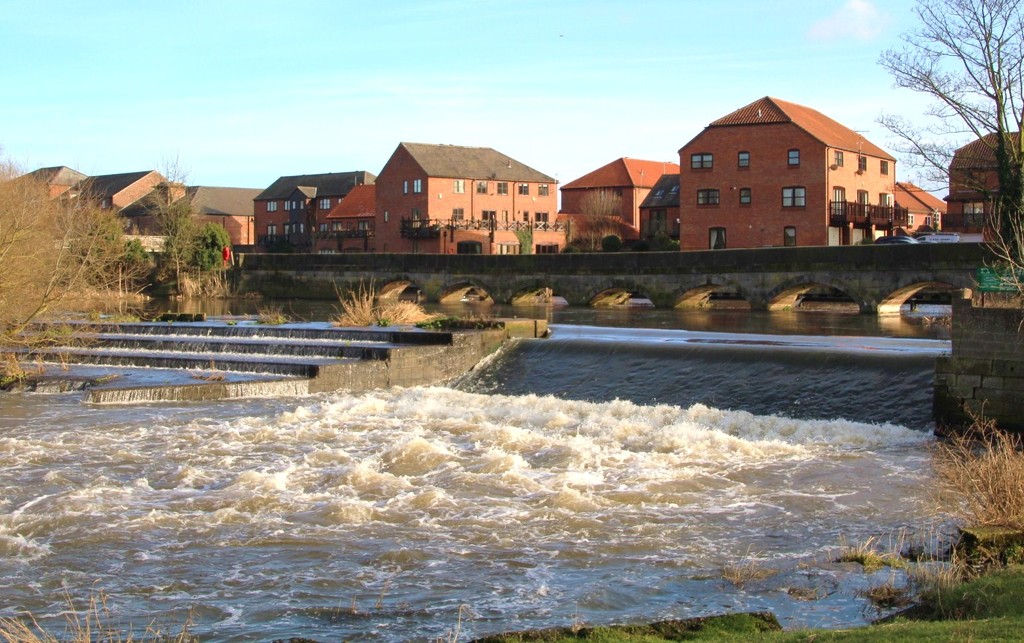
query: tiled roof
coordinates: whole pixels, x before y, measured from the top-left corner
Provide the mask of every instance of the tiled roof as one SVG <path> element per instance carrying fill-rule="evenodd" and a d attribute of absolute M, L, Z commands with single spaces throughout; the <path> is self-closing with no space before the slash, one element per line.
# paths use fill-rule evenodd
<path fill-rule="evenodd" d="M 281 200 L 292 196 L 295 190 L 301 187 L 314 189 L 316 194 L 322 197 L 344 196 L 356 185 L 374 183 L 377 177 L 373 174 L 363 171 L 287 176 L 282 176 L 256 196 L 254 200 Z"/>
<path fill-rule="evenodd" d="M 564 185 L 561 189 L 578 189 L 618 187 L 652 187 L 660 177 L 667 173 L 679 172 L 678 163 L 635 159 L 623 157 L 609 163 L 587 174 Z"/>
<path fill-rule="evenodd" d="M 658 208 L 679 207 L 679 181 L 680 177 L 679 173 L 662 175 L 648 195 L 641 204 L 639 208 Z"/>
<path fill-rule="evenodd" d="M 946 203 L 919 187 L 909 182 L 896 182 L 894 190 L 894 198 L 896 205 L 906 208 L 912 212 L 926 212 L 939 211 L 945 213 L 947 209 Z"/>
<path fill-rule="evenodd" d="M 67 186 L 72 186 L 87 178 L 87 175 L 66 166 L 55 166 L 57 167 L 40 168 L 25 175 L 42 181 L 50 185 Z"/>
<path fill-rule="evenodd" d="M 991 133 L 971 142 L 956 150 L 950 165 L 950 169 L 964 170 L 979 169 L 994 169 L 996 164 L 995 157 L 996 138 L 997 134 Z M 1011 133 L 1009 137 L 1012 145 L 1016 146 L 1019 139 L 1019 133 Z"/>
<path fill-rule="evenodd" d="M 558 183 L 555 179 L 513 159 L 491 148 L 411 143 L 404 142 L 399 145 L 407 151 L 428 176 L 432 177 L 531 182 Z"/>
<path fill-rule="evenodd" d="M 372 184 L 356 186 L 326 215 L 327 219 L 353 218 L 358 217 L 363 218 L 375 215 L 375 198 L 376 186 Z"/>
<path fill-rule="evenodd" d="M 791 123 L 802 129 L 826 146 L 853 152 L 859 152 L 879 158 L 895 161 L 894 157 L 866 139 L 860 134 L 817 111 L 808 107 L 770 97 L 764 97 L 723 117 L 712 122 L 708 127 L 750 126 L 785 123 Z"/>
<path fill-rule="evenodd" d="M 193 207 L 198 214 L 232 216 L 253 214 L 253 199 L 260 193 L 260 189 L 243 188 L 196 186 L 188 187 L 188 193 Z"/>
<path fill-rule="evenodd" d="M 93 198 L 111 197 L 151 174 L 157 173 L 153 170 L 115 174 L 92 176 L 85 179 L 78 184 L 79 191 Z"/>

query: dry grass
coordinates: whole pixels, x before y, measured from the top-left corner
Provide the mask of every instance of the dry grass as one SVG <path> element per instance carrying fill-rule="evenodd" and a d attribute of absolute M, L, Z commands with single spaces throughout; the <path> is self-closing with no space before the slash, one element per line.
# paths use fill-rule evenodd
<path fill-rule="evenodd" d="M 190 618 L 174 633 L 164 631 L 151 624 L 139 635 L 132 633 L 132 628 L 122 628 L 117 626 L 108 605 L 105 594 L 100 592 L 90 597 L 88 609 L 80 611 L 76 609 L 70 597 L 66 598 L 68 605 L 64 629 L 58 635 L 46 630 L 31 615 L 21 618 L 0 618 L 0 643 L 197 643 L 198 639 L 187 631 L 191 624 Z"/>
<path fill-rule="evenodd" d="M 873 536 L 862 542 L 852 544 L 846 543 L 845 538 L 841 539 L 841 550 L 834 562 L 853 562 L 861 564 L 866 572 L 875 571 L 884 567 L 897 568 L 903 568 L 908 565 L 902 555 L 906 535 L 902 532 L 896 536 L 889 538 L 887 542 L 880 537 Z"/>
<path fill-rule="evenodd" d="M 748 552 L 747 556 L 735 563 L 725 565 L 722 569 L 722 578 L 740 589 L 748 583 L 767 579 L 779 573 L 779 570 L 768 567 L 764 562 L 758 560 L 757 555 Z"/>
<path fill-rule="evenodd" d="M 340 309 L 332 321 L 339 326 L 372 326 L 411 325 L 429 320 L 436 316 L 425 311 L 418 303 L 401 300 L 392 300 L 380 301 L 373 286 L 361 282 L 357 288 L 344 292 L 337 291 Z"/>
<path fill-rule="evenodd" d="M 933 467 L 937 474 L 936 499 L 942 509 L 963 525 L 999 527 L 1024 531 L 1024 455 L 1021 437 L 997 429 L 991 420 L 976 417 L 971 431 L 966 434 L 953 437 L 937 444 L 933 453 Z"/>
<path fill-rule="evenodd" d="M 891 575 L 886 582 L 855 592 L 860 596 L 864 597 L 877 609 L 881 610 L 905 607 L 911 604 L 914 598 L 913 591 L 909 583 L 901 585 L 897 584 L 895 576 Z"/>
<path fill-rule="evenodd" d="M 279 325 L 287 323 L 291 321 L 290 317 L 285 314 L 281 306 L 268 304 L 257 307 L 257 323 L 268 325 Z"/>

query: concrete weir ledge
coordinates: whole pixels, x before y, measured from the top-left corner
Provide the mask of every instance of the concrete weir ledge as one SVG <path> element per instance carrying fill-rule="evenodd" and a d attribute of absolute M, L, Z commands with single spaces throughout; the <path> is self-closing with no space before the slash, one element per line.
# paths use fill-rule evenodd
<path fill-rule="evenodd" d="M 265 325 L 247 321 L 214 320 L 194 322 L 72 323 L 61 336 L 67 340 L 25 353 L 22 366 L 29 375 L 26 386 L 37 391 L 50 392 L 82 390 L 88 403 L 124 403 L 158 401 L 198 401 L 258 396 L 295 395 L 343 390 L 355 392 L 395 386 L 411 386 L 444 383 L 465 374 L 510 339 L 545 337 L 548 332 L 546 321 L 519 318 L 448 324 L 441 330 L 406 327 L 337 327 L 324 323 Z"/>

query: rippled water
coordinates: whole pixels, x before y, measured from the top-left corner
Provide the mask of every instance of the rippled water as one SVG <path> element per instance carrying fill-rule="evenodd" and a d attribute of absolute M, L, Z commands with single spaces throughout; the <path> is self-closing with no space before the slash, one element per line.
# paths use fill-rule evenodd
<path fill-rule="evenodd" d="M 80 599 L 101 588 L 118 617 L 135 625 L 181 623 L 193 609 L 194 631 L 205 640 L 262 640 L 300 636 L 324 640 L 430 640 L 460 629 L 460 639 L 512 629 L 687 617 L 730 610 L 771 609 L 788 626 L 846 626 L 872 615 L 854 590 L 870 581 L 862 573 L 828 562 L 843 538 L 853 541 L 927 523 L 930 382 L 934 356 L 949 346 L 935 340 L 731 334 L 558 325 L 551 340 L 514 343 L 456 386 L 198 404 L 89 407 L 63 395 L 10 395 L 0 399 L 0 617 L 30 611 L 45 624 L 60 624 L 66 593 Z M 722 578 L 723 569 L 751 559 L 775 571 L 772 577 L 738 587 Z"/>

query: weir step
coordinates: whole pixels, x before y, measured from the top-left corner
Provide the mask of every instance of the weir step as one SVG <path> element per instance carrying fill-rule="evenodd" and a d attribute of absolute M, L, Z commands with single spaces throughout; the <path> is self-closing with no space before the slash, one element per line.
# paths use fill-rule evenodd
<path fill-rule="evenodd" d="M 503 343 L 512 334 L 500 324 L 477 330 L 434 331 L 415 328 L 337 328 L 326 324 L 264 325 L 205 321 L 201 322 L 84 323 L 33 326 L 28 333 L 49 339 L 45 346 L 29 349 L 13 347 L 10 352 L 21 353 L 26 371 L 35 371 L 39 390 L 86 390 L 86 401 L 108 403 L 171 400 L 205 400 L 259 395 L 302 394 L 345 389 L 354 391 L 398 385 L 434 384 L 462 374 Z"/>

